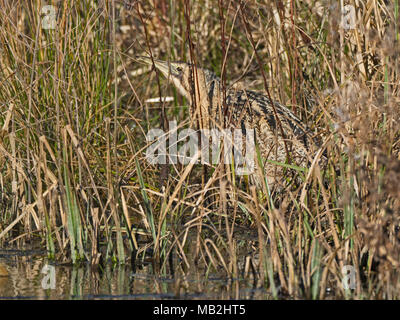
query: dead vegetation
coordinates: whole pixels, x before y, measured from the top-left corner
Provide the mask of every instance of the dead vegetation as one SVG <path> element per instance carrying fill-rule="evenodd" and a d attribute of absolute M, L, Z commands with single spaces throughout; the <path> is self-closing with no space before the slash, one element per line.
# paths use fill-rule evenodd
<path fill-rule="evenodd" d="M 149 257 L 157 273 L 173 273 L 177 277 L 199 271 L 208 276 L 211 272 L 226 277 L 256 279 L 273 297 L 326 298 L 328 288 L 335 298 L 380 299 L 398 299 L 400 292 L 399 265 L 400 169 L 399 4 L 397 0 L 344 1 L 344 12 L 338 1 L 249 1 L 229 0 L 119 2 L 105 1 L 55 1 L 55 29 L 43 29 L 43 21 L 48 15 L 36 1 L 14 1 L 0 0 L 0 241 L 3 246 L 40 241 L 51 259 L 59 261 L 105 263 L 110 259 L 116 263 L 126 263 L 132 255 L 136 264 Z M 207 167 L 199 165 L 152 165 L 145 159 L 147 132 L 154 127 L 166 130 L 168 121 L 176 120 L 180 129 L 190 126 L 188 104 L 166 80 L 135 62 L 134 55 L 150 55 L 165 60 L 190 61 L 218 73 L 226 87 L 233 85 L 264 91 L 268 88 L 273 99 L 285 104 L 323 140 L 321 150 L 329 160 L 324 167 L 317 162 L 307 168 L 294 168 L 277 193 L 265 183 L 257 189 L 245 179 L 236 177 L 229 167 L 222 164 Z M 354 289 L 345 289 L 342 284 L 344 266 L 351 266 L 356 280 Z M 147 99 L 174 96 L 172 102 L 152 103 Z"/>

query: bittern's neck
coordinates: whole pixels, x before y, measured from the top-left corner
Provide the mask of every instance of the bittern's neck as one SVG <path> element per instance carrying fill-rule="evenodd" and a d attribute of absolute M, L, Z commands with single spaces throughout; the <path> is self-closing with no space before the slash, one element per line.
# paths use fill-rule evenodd
<path fill-rule="evenodd" d="M 195 103 L 192 102 L 192 97 L 190 97 L 191 105 L 190 113 L 192 119 L 196 118 L 200 119 L 201 127 L 208 128 L 213 120 L 215 121 L 219 109 L 222 104 L 222 100 L 221 87 L 219 79 L 217 78 L 212 79 L 212 81 L 208 81 L 203 77 L 199 77 L 197 84 L 195 81 L 195 88 L 194 93 Z"/>

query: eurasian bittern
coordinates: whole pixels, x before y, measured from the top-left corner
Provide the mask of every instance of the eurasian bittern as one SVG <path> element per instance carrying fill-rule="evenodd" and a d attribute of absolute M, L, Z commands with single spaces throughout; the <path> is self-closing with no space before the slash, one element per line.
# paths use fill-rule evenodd
<path fill-rule="evenodd" d="M 286 107 L 275 101 L 273 102 L 264 94 L 249 90 L 227 89 L 225 93 L 225 102 L 221 81 L 212 71 L 201 68 L 195 68 L 192 64 L 181 62 L 167 62 L 154 59 L 154 65 L 164 76 L 172 82 L 182 95 L 186 97 L 191 103 L 190 114 L 191 119 L 197 120 L 197 125 L 202 128 L 219 127 L 223 126 L 232 128 L 255 129 L 256 140 L 262 156 L 266 161 L 264 165 L 265 172 L 269 183 L 274 184 L 277 178 L 282 177 L 285 165 L 280 165 L 287 163 L 299 166 L 306 166 L 310 159 L 308 155 L 317 144 L 310 134 L 310 130 Z M 137 60 L 149 65 L 153 65 L 153 60 L 148 57 L 136 57 Z"/>

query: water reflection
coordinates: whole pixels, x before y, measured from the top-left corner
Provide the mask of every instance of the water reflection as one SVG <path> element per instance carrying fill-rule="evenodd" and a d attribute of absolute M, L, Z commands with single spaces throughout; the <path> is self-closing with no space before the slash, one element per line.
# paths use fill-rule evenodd
<path fill-rule="evenodd" d="M 267 299 L 271 298 L 264 289 L 258 289 L 259 284 L 255 283 L 251 280 L 238 280 L 222 279 L 215 275 L 209 275 L 207 279 L 203 273 L 192 272 L 188 276 L 172 277 L 168 274 L 164 276 L 156 276 L 152 265 L 148 264 L 133 272 L 130 266 L 117 266 L 107 265 L 104 269 L 98 268 L 94 269 L 87 265 L 80 267 L 54 265 L 54 289 L 43 287 L 43 280 L 50 273 L 43 273 L 44 268 L 48 263 L 47 259 L 42 256 L 22 255 L 5 255 L 0 253 L 0 260 L 6 267 L 9 274 L 7 277 L 0 277 L 0 299 L 7 299 Z"/>

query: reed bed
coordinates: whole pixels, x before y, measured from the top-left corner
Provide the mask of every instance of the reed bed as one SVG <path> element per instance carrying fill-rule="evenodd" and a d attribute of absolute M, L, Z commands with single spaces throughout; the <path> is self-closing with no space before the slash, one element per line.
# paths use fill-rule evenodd
<path fill-rule="evenodd" d="M 57 262 L 99 265 L 152 263 L 155 274 L 173 274 L 177 279 L 198 272 L 206 276 L 213 274 L 233 279 L 246 278 L 264 288 L 275 298 L 295 298 L 398 299 L 400 295 L 399 263 L 400 173 L 399 0 L 337 1 L 312 0 L 264 1 L 215 0 L 103 1 L 14 1 L 0 0 L 0 246 L 25 245 L 34 242 L 47 249 L 49 259 Z M 253 186 L 246 177 L 238 177 L 229 165 L 172 164 L 153 165 L 146 160 L 146 134 L 154 127 L 168 132 L 168 124 L 175 119 L 180 130 L 194 125 L 188 117 L 190 105 L 164 78 L 134 61 L 135 55 L 150 55 L 158 59 L 190 61 L 219 75 L 225 88 L 232 86 L 270 92 L 273 99 L 287 105 L 321 140 L 321 149 L 309 156 L 315 160 L 308 168 L 289 167 L 287 176 L 278 188 L 269 188 L 266 178 L 260 187 Z M 349 289 L 342 283 L 347 276 L 352 276 Z M 184 280 L 177 290 L 185 291 Z M 328 159 L 324 164 L 317 160 L 322 157 Z M 265 160 L 259 155 L 259 166 Z"/>

